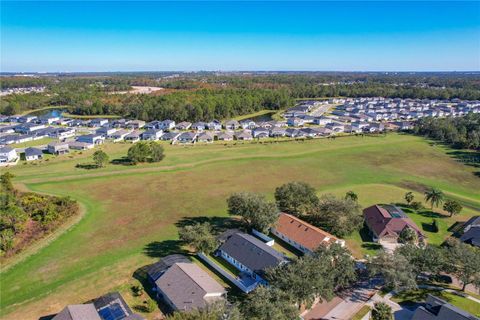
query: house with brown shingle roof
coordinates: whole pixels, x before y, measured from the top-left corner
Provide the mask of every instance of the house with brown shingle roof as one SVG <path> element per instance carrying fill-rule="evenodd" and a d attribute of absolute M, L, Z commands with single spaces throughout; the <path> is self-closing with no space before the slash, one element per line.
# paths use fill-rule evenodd
<path fill-rule="evenodd" d="M 406 228 L 410 228 L 416 232 L 419 240 L 426 238 L 426 237 L 412 220 L 399 208 L 393 205 L 374 205 L 363 210 L 363 214 L 365 219 L 365 222 L 371 233 L 373 240 L 377 242 L 382 241 L 394 243 L 398 242 L 398 238 L 401 232 Z"/>
<path fill-rule="evenodd" d="M 284 241 L 291 245 L 305 254 L 313 253 L 320 245 L 328 246 L 333 243 L 337 243 L 344 247 L 345 243 L 344 240 L 339 239 L 327 232 L 304 221 L 292 215 L 285 213 L 281 213 L 275 225 L 271 230 L 272 233 Z"/>

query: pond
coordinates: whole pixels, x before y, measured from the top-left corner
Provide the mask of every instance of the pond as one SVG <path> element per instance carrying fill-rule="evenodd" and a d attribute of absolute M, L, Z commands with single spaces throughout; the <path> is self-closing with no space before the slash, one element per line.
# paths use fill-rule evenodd
<path fill-rule="evenodd" d="M 40 117 L 46 117 L 44 116 L 51 117 L 61 117 L 62 115 L 66 110 L 64 109 L 47 109 L 43 110 L 40 110 L 29 113 L 29 115 Z"/>
<path fill-rule="evenodd" d="M 252 117 L 247 119 L 249 119 L 255 122 L 261 122 L 270 121 L 272 120 L 272 116 L 277 112 L 275 111 L 270 111 L 270 112 L 263 114 Z"/>

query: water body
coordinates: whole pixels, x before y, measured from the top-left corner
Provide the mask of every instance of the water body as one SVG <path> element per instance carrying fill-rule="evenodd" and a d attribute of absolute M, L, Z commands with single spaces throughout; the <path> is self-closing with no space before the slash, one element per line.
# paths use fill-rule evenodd
<path fill-rule="evenodd" d="M 67 110 L 63 109 L 47 109 L 45 110 L 40 110 L 29 113 L 29 115 L 37 116 L 38 117 L 42 117 L 46 116 L 51 117 L 62 117 L 62 114 Z"/>
<path fill-rule="evenodd" d="M 272 120 L 272 116 L 276 113 L 276 111 L 273 111 L 260 115 L 250 118 L 249 119 L 255 122 L 261 122 L 270 121 Z"/>

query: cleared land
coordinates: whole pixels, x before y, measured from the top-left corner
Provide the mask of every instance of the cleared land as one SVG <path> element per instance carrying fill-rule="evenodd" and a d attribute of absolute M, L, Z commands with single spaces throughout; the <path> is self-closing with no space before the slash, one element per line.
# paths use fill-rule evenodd
<path fill-rule="evenodd" d="M 0 315 L 3 319 L 31 319 L 57 312 L 66 304 L 82 302 L 112 290 L 118 290 L 128 295 L 128 286 L 135 284 L 134 273 L 138 268 L 153 262 L 159 257 L 180 250 L 176 225 L 187 217 L 191 220 L 201 216 L 209 217 L 218 224 L 227 216 L 225 199 L 233 192 L 246 190 L 265 193 L 272 199 L 275 187 L 292 180 L 306 181 L 318 189 L 319 194 L 329 192 L 340 195 L 349 190 L 355 190 L 363 207 L 378 202 L 402 202 L 405 191 L 414 190 L 419 201 L 424 186 L 436 186 L 463 203 L 465 209 L 460 216 L 442 218 L 442 236 L 448 235 L 447 227 L 472 215 L 480 213 L 480 179 L 474 174 L 477 169 L 457 162 L 451 150 L 414 136 L 391 134 L 384 137 L 350 137 L 299 142 L 241 143 L 202 145 L 187 147 L 165 145 L 167 157 L 161 163 L 135 166 L 109 165 L 105 168 L 93 170 L 75 168 L 75 164 L 90 162 L 93 150 L 53 158 L 40 164 L 22 165 L 12 169 L 17 185 L 35 191 L 74 197 L 85 206 L 86 213 L 81 221 L 42 249 L 1 274 Z M 361 235 L 353 235 L 348 239 L 348 244 L 357 256 L 374 251 L 369 247 L 362 247 Z M 112 159 L 123 156 L 130 145 L 121 143 L 102 146 Z"/>

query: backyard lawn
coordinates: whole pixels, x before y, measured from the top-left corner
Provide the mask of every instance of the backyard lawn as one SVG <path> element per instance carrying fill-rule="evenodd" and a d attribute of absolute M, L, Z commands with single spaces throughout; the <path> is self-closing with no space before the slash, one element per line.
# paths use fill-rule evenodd
<path fill-rule="evenodd" d="M 418 302 L 424 302 L 426 299 L 428 294 L 434 295 L 448 302 L 449 303 L 470 313 L 477 316 L 480 316 L 480 304 L 465 297 L 460 296 L 450 292 L 434 290 L 422 289 L 417 289 L 419 290 L 405 291 L 400 293 L 394 296 L 392 300 L 400 304 L 414 304 Z"/>
<path fill-rule="evenodd" d="M 91 162 L 92 150 L 53 158 L 38 164 L 19 165 L 11 169 L 18 187 L 39 192 L 70 196 L 81 202 L 85 209 L 83 219 L 56 239 L 13 267 L 1 266 L 0 317 L 4 319 L 34 319 L 57 312 L 67 304 L 80 303 L 113 290 L 124 292 L 135 271 L 165 255 L 181 251 L 178 240 L 178 223 L 185 219 L 195 220 L 202 216 L 216 223 L 228 217 L 226 199 L 232 192 L 247 191 L 262 192 L 271 200 L 276 187 L 292 180 L 305 181 L 317 188 L 319 194 L 330 193 L 343 196 L 349 189 L 359 194 L 359 202 L 363 207 L 378 203 L 402 203 L 404 193 L 413 190 L 420 201 L 425 186 L 434 186 L 462 202 L 465 209 L 459 216 L 441 218 L 444 228 L 480 212 L 480 179 L 474 174 L 476 169 L 456 161 L 446 148 L 431 144 L 419 137 L 396 134 L 375 137 L 360 137 L 282 142 L 264 142 L 199 145 L 191 147 L 165 145 L 166 158 L 161 163 L 130 166 L 109 164 L 106 168 L 87 170 L 74 167 L 78 163 Z M 375 248 L 356 234 L 347 238 L 347 244 L 357 256 L 375 253 Z M 112 159 L 124 156 L 130 144 L 108 144 L 102 147 Z M 418 224 L 423 218 L 430 223 L 432 218 L 420 214 L 412 217 Z M 444 235 L 428 236 L 438 243 Z"/>

